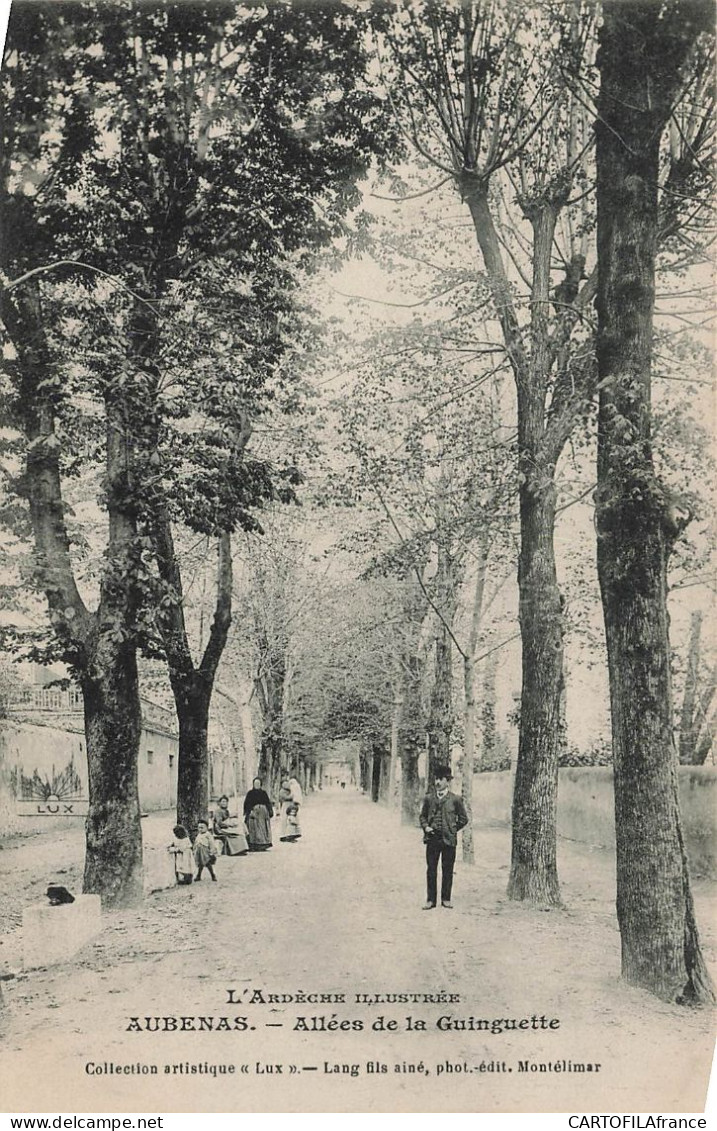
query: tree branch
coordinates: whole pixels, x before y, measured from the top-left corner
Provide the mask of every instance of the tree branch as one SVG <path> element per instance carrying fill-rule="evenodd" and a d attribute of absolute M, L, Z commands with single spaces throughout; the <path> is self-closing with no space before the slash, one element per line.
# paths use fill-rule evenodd
<path fill-rule="evenodd" d="M 139 302 L 148 306 L 157 314 L 156 308 L 152 302 L 138 294 L 116 277 L 96 267 L 78 260 L 64 259 L 34 268 L 12 280 L 0 285 L 0 291 L 8 292 L 38 276 L 49 273 L 58 269 L 65 267 L 89 271 L 104 278 Z"/>

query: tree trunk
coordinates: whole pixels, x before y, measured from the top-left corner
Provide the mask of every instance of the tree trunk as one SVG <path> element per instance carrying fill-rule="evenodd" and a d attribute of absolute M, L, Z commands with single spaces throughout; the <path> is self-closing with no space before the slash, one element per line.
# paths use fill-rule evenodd
<path fill-rule="evenodd" d="M 562 755 L 567 754 L 568 748 L 567 692 L 568 680 L 568 669 L 564 656 L 560 679 L 559 717 L 558 728 L 558 750 L 559 760 Z"/>
<path fill-rule="evenodd" d="M 297 753 L 295 763 L 294 775 L 296 778 L 303 792 L 305 792 L 306 787 L 305 774 L 305 764 L 302 756 Z"/>
<path fill-rule="evenodd" d="M 717 726 L 717 718 L 714 713 L 711 717 L 705 719 L 695 751 L 695 764 L 702 765 L 706 763 L 708 756 L 713 750 L 715 730 Z M 714 755 L 711 760 L 714 762 Z M 713 676 L 713 680 L 717 678 Z"/>
<path fill-rule="evenodd" d="M 453 627 L 457 606 L 458 594 L 465 556 L 463 550 L 453 551 L 444 539 L 439 539 L 437 547 L 437 568 L 433 586 L 435 596 L 437 621 L 434 649 L 433 680 L 427 724 L 428 752 L 427 782 L 434 782 L 437 766 L 451 767 L 451 741 L 454 724 L 453 695 Z M 439 525 L 447 521 L 446 493 L 450 486 L 450 475 L 446 465 L 442 463 L 437 495 L 436 521 Z"/>
<path fill-rule="evenodd" d="M 100 894 L 104 905 L 115 908 L 131 906 L 143 898 L 142 839 L 137 773 L 141 717 L 136 656 L 134 648 L 128 644 L 103 656 L 101 646 L 93 666 L 93 674 L 80 673 L 80 682 L 83 694 L 89 789 L 89 810 L 86 822 L 86 847 L 83 892 Z"/>
<path fill-rule="evenodd" d="M 395 777 L 393 787 L 391 783 L 391 768 L 390 755 L 381 747 L 380 754 L 379 781 L 379 795 L 378 799 L 389 807 L 393 807 L 394 801 L 391 789 L 395 789 Z"/>
<path fill-rule="evenodd" d="M 427 731 L 428 737 L 428 762 L 427 777 L 429 784 L 434 779 L 436 766 L 451 766 L 451 736 L 453 728 L 453 680 L 452 643 L 446 624 L 440 623 L 435 643 L 434 678 Z"/>
<path fill-rule="evenodd" d="M 260 751 L 257 774 L 265 783 L 269 794 L 275 794 L 279 787 L 283 768 L 283 715 L 285 670 L 283 658 L 271 656 L 267 647 L 261 654 L 264 671 L 255 681 L 262 717 L 262 732 L 260 742 Z"/>
<path fill-rule="evenodd" d="M 107 499 L 109 526 L 107 558 L 100 590 L 100 599 L 93 629 L 88 638 L 86 661 L 79 672 L 84 702 L 90 803 L 86 826 L 86 850 L 83 891 L 100 894 L 107 907 L 127 907 L 143 898 L 142 841 L 138 787 L 138 766 L 141 720 L 136 644 L 129 629 L 139 607 L 138 581 L 141 574 L 135 510 L 133 502 L 132 444 L 125 405 L 107 396 L 106 445 Z"/>
<path fill-rule="evenodd" d="M 497 654 L 493 652 L 486 657 L 483 676 L 483 697 L 481 709 L 482 751 L 482 760 L 484 764 L 488 764 L 494 755 L 496 744 L 496 724 L 495 705 L 497 665 Z"/>
<path fill-rule="evenodd" d="M 225 532 L 219 536 L 217 550 L 217 588 L 214 616 L 200 664 L 194 666 L 184 616 L 184 602 L 182 578 L 166 508 L 156 505 L 152 518 L 152 538 L 160 576 L 165 586 L 166 600 L 157 616 L 165 650 L 179 728 L 177 799 L 177 821 L 189 831 L 196 830 L 198 820 L 207 820 L 209 796 L 208 720 L 216 673 L 228 636 L 231 620 L 233 578 L 230 535 Z"/>
<path fill-rule="evenodd" d="M 387 796 L 389 807 L 393 807 L 395 802 L 397 769 L 399 760 L 399 733 L 403 702 L 399 697 L 394 702 L 392 710 L 390 755 L 387 790 Z"/>
<path fill-rule="evenodd" d="M 262 715 L 262 731 L 258 775 L 265 782 L 270 793 L 278 791 L 284 768 L 284 739 L 283 735 L 284 701 L 286 674 L 286 661 L 285 654 L 281 652 L 272 652 L 267 638 L 264 634 L 260 640 L 260 651 L 263 673 L 255 682 L 259 695 L 259 699 Z"/>
<path fill-rule="evenodd" d="M 371 773 L 371 800 L 377 803 L 381 798 L 382 764 L 383 759 L 381 750 L 375 744 L 372 748 Z"/>
<path fill-rule="evenodd" d="M 700 644 L 702 621 L 702 611 L 692 612 L 687 668 L 680 722 L 679 747 L 679 761 L 684 764 L 694 764 L 700 727 L 695 715 L 700 655 Z"/>
<path fill-rule="evenodd" d="M 464 863 L 474 864 L 474 849 L 472 803 L 475 768 L 476 706 L 475 675 L 477 646 L 482 622 L 486 575 L 489 552 L 489 542 L 486 534 L 482 531 L 479 540 L 479 554 L 467 651 L 463 654 L 465 715 L 464 720 L 464 749 L 462 771 L 462 797 L 469 820 L 462 837 L 462 856 Z"/>
<path fill-rule="evenodd" d="M 274 722 L 272 718 L 265 724 L 261 739 L 259 765 L 257 774 L 264 782 L 268 783 L 267 788 L 270 795 L 275 795 L 279 788 L 283 769 L 283 751 L 282 736 L 274 728 Z"/>
<path fill-rule="evenodd" d="M 207 820 L 209 805 L 209 769 L 208 730 L 211 690 L 198 672 L 194 672 L 185 680 L 173 680 L 179 731 L 177 798 L 177 822 L 185 828 L 192 837 L 196 833 L 198 820 Z"/>
<path fill-rule="evenodd" d="M 713 748 L 714 738 L 717 721 L 717 712 L 711 709 L 714 698 L 717 691 L 717 665 L 710 670 L 707 682 L 698 695 L 697 726 L 697 737 L 694 754 L 694 764 L 703 765 L 706 761 Z"/>
<path fill-rule="evenodd" d="M 462 840 L 462 858 L 464 863 L 473 864 L 475 860 L 474 849 L 472 810 L 473 784 L 475 769 L 475 740 L 476 720 L 475 665 L 473 656 L 466 654 L 463 661 L 464 667 L 464 692 L 465 696 L 464 741 L 462 768 L 461 794 L 469 820 L 463 831 Z"/>
<path fill-rule="evenodd" d="M 555 488 L 551 478 L 547 484 L 536 488 L 535 480 L 521 485 L 520 498 L 521 522 L 521 548 L 519 564 L 520 623 L 522 640 L 522 684 L 520 733 L 512 811 L 512 854 L 508 893 L 510 898 L 546 905 L 560 905 L 560 895 L 557 872 L 557 802 L 560 704 L 562 681 L 562 604 L 556 577 L 553 537 L 555 513 Z"/>
<path fill-rule="evenodd" d="M 407 662 L 407 669 L 398 735 L 399 750 L 401 765 L 401 824 L 417 825 L 421 799 L 421 789 L 418 771 L 418 760 L 424 747 L 421 702 L 421 660 L 417 657 L 410 657 Z"/>
<path fill-rule="evenodd" d="M 404 738 L 401 751 L 401 823 L 416 826 L 418 822 L 421 800 L 421 783 L 418 771 L 418 760 L 423 747 L 420 735 L 413 734 Z"/>
<path fill-rule="evenodd" d="M 530 354 L 514 308 L 511 288 L 489 204 L 487 184 L 473 173 L 463 172 L 459 183 L 469 207 L 516 384 L 520 485 L 520 528 L 521 542 L 518 575 L 522 648 L 522 685 L 519 747 L 513 805 L 512 855 L 508 897 L 544 905 L 560 905 L 557 871 L 557 770 L 559 739 L 558 728 L 562 658 L 562 604 L 557 584 L 554 545 L 555 505 L 555 465 L 569 430 L 570 414 L 555 416 L 550 430 L 546 421 L 546 395 L 553 351 L 549 321 L 552 242 L 560 201 L 547 195 L 526 212 L 533 228 L 533 274 L 531 288 Z"/>
<path fill-rule="evenodd" d="M 680 527 L 673 506 L 654 471 L 650 433 L 652 326 L 658 217 L 657 193 L 660 139 L 678 92 L 680 72 L 697 34 L 696 17 L 711 27 L 711 5 L 676 3 L 658 20 L 653 3 L 606 0 L 599 58 L 601 77 L 597 138 L 598 260 L 598 366 L 600 385 L 597 510 L 598 566 L 606 632 L 612 714 L 617 862 L 617 911 L 621 937 L 623 977 L 668 1002 L 714 1001 L 714 990 L 702 956 L 695 917 L 680 818 L 673 730 L 667 598 L 667 562 Z"/>
<path fill-rule="evenodd" d="M 363 743 L 359 750 L 359 780 L 358 782 L 360 790 L 365 793 L 368 789 L 370 757 Z"/>
<path fill-rule="evenodd" d="M 142 898 L 142 840 L 137 783 L 137 764 L 141 726 L 134 627 L 138 604 L 136 522 L 132 493 L 132 451 L 124 406 L 108 394 L 106 398 L 106 486 L 109 533 L 98 608 L 94 614 L 88 611 L 77 588 L 66 525 L 60 466 L 61 443 L 55 425 L 54 381 L 45 380 L 51 371 L 40 293 L 35 284 L 23 287 L 11 302 L 6 292 L 1 297 L 3 320 L 16 349 L 22 378 L 21 417 L 27 439 L 26 486 L 33 530 L 38 578 L 46 596 L 50 617 L 65 661 L 74 667 L 83 691 L 90 805 L 87 819 L 84 891 L 100 894 L 106 906 L 128 906 Z"/>

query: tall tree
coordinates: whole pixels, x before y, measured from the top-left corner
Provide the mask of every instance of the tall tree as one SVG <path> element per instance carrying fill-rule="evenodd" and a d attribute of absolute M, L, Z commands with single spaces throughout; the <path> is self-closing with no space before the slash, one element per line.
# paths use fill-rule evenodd
<path fill-rule="evenodd" d="M 12 384 L 6 403 L 6 419 L 22 430 L 26 441 L 23 492 L 28 502 L 33 529 L 38 582 L 45 593 L 60 655 L 74 669 L 83 691 L 88 762 L 90 808 L 87 823 L 84 890 L 101 893 L 106 903 L 121 906 L 142 897 L 142 843 L 136 768 L 140 728 L 140 712 L 136 651 L 140 597 L 136 582 L 141 551 L 137 537 L 137 518 L 128 475 L 130 438 L 121 398 L 108 383 L 104 391 L 105 500 L 108 519 L 107 551 L 94 612 L 78 588 L 61 484 L 72 442 L 71 411 L 63 367 L 58 359 L 52 302 L 47 299 L 35 269 L 63 256 L 63 231 L 79 222 L 76 209 L 48 201 L 60 169 L 67 183 L 77 178 L 87 133 L 86 110 L 75 87 L 75 58 L 66 52 L 72 20 L 89 14 L 80 5 L 51 9 L 43 5 L 15 5 L 10 14 L 3 71 L 2 185 L 0 191 L 4 285 L 0 298 L 3 322 L 16 354 L 9 367 Z M 76 45 L 79 54 L 95 41 L 82 22 Z"/>
<path fill-rule="evenodd" d="M 679 98 L 701 34 L 712 30 L 715 6 L 705 0 L 672 0 L 658 8 L 646 0 L 606 0 L 599 52 L 600 88 L 597 125 L 598 265 L 598 366 L 600 382 L 597 509 L 598 565 L 607 640 L 612 717 L 617 853 L 617 911 L 621 935 L 623 977 L 668 1001 L 701 1002 L 714 1000 L 714 991 L 700 947 L 679 812 L 673 727 L 667 604 L 667 560 L 690 514 L 666 489 L 655 471 L 651 431 L 651 392 L 655 264 L 660 227 L 659 186 L 661 140 Z"/>
<path fill-rule="evenodd" d="M 484 271 L 484 288 L 500 330 L 516 386 L 521 540 L 518 573 L 523 666 L 519 749 L 514 797 L 510 897 L 554 905 L 560 901 L 556 851 L 556 822 L 559 707 L 562 683 L 563 609 L 555 562 L 556 466 L 567 439 L 592 397 L 594 372 L 586 342 L 594 280 L 585 278 L 588 236 L 586 157 L 590 144 L 584 108 L 564 80 L 557 61 L 563 55 L 568 69 L 589 69 L 592 18 L 589 6 L 573 5 L 564 10 L 509 0 L 469 0 L 455 7 L 429 1 L 401 9 L 385 38 L 385 80 L 405 131 L 416 151 L 453 183 L 469 211 Z M 536 55 L 529 30 L 559 49 L 548 59 Z M 559 283 L 552 277 L 556 243 L 564 276 Z"/>

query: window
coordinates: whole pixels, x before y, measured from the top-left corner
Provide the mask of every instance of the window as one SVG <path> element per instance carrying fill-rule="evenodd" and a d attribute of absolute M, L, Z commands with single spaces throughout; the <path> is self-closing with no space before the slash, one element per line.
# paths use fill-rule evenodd
<path fill-rule="evenodd" d="M 147 764 L 152 766 L 154 757 L 154 753 L 153 751 L 148 749 L 147 752 Z"/>

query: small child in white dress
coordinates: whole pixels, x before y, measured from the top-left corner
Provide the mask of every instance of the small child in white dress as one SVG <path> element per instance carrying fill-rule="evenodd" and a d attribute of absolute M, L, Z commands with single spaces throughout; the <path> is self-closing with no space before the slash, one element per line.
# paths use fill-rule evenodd
<path fill-rule="evenodd" d="M 167 850 L 174 855 L 175 876 L 178 884 L 191 884 L 194 877 L 194 855 L 191 841 L 182 825 L 178 825 L 173 828 L 174 838 Z"/>

